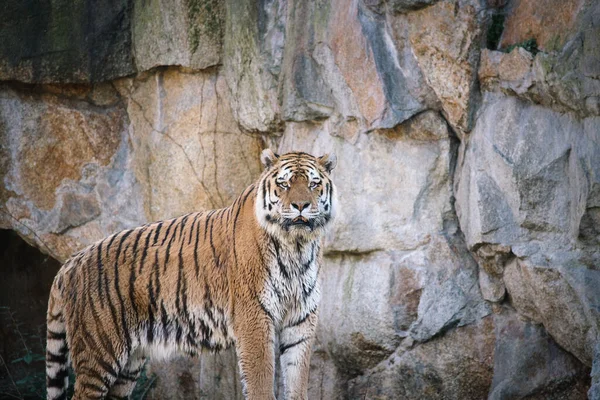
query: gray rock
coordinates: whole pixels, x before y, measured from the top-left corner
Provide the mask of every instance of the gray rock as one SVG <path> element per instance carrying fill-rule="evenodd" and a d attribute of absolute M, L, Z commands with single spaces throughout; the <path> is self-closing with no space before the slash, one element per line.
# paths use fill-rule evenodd
<path fill-rule="evenodd" d="M 312 154 L 336 153 L 339 163 L 333 174 L 338 189 L 340 205 L 336 220 L 326 239 L 326 245 L 329 251 L 360 253 L 391 249 L 409 251 L 417 249 L 428 244 L 433 236 L 443 229 L 445 214 L 451 211 L 449 174 L 452 144 L 446 124 L 438 114 L 432 112 L 415 119 L 411 124 L 399 126 L 396 130 L 384 130 L 359 135 L 354 145 L 345 140 L 329 135 L 327 124 L 319 125 L 288 124 L 279 147 L 280 152 L 295 150 L 306 151 Z M 357 213 L 352 210 L 369 210 L 369 213 Z M 364 171 L 365 175 L 357 178 L 357 171 Z"/>
<path fill-rule="evenodd" d="M 579 358 L 585 364 L 591 367 L 594 354 L 594 349 L 599 337 L 598 330 L 600 320 L 597 309 L 600 302 L 597 294 L 600 289 L 600 272 L 585 267 L 574 262 L 558 266 L 537 265 L 527 261 L 518 260 L 509 264 L 505 272 L 504 279 L 512 303 L 519 312 L 537 322 L 543 323 L 547 330 L 560 345 Z"/>
<path fill-rule="evenodd" d="M 592 381 L 591 386 L 588 392 L 588 398 L 591 400 L 596 400 L 600 399 L 600 341 L 596 345 L 594 356 L 592 369 L 591 376 Z"/>
<path fill-rule="evenodd" d="M 232 95 L 231 105 L 236 119 L 245 130 L 265 132 L 275 129 L 279 120 L 279 108 L 277 98 L 277 85 L 285 37 L 285 0 L 266 0 L 258 2 L 249 0 L 226 0 L 226 12 L 225 30 L 223 42 L 223 53 L 224 73 Z"/>
<path fill-rule="evenodd" d="M 572 38 L 556 52 L 540 52 L 534 56 L 524 49 L 517 47 L 509 54 L 493 51 L 483 50 L 479 72 L 479 78 L 484 90 L 499 91 L 529 100 L 560 112 L 574 112 L 581 118 L 600 115 L 600 82 L 598 78 L 600 71 L 600 32 L 597 21 L 600 17 L 600 5 L 596 2 L 588 2 L 581 10 L 575 32 L 566 36 Z M 566 32 L 558 32 L 555 37 L 564 36 Z M 580 8 L 576 7 L 573 11 L 579 12 Z"/>
<path fill-rule="evenodd" d="M 599 180 L 598 168 L 600 153 L 597 139 L 600 122 L 597 118 L 589 118 L 581 121 L 569 115 L 560 114 L 510 98 L 496 96 L 489 94 L 468 144 L 463 144 L 463 154 L 456 181 L 457 211 L 470 248 L 487 242 L 513 246 L 514 254 L 526 256 L 529 251 L 518 245 L 534 244 L 554 249 L 568 249 L 578 240 L 580 223 L 591 187 Z M 482 162 L 489 168 L 483 169 L 474 166 Z"/>
<path fill-rule="evenodd" d="M 199 399 L 205 398 L 218 400 L 243 399 L 243 393 L 234 349 L 230 349 L 217 354 L 207 352 L 196 358 L 182 357 L 167 361 L 151 363 L 147 368 L 147 375 L 156 378 L 155 384 L 148 394 L 148 399 L 172 399 L 176 400 Z"/>
<path fill-rule="evenodd" d="M 179 0 L 175 1 L 157 0 L 134 0 L 133 15 L 134 23 L 132 27 L 133 49 L 137 70 L 144 71 L 159 66 L 176 65 L 192 69 L 203 69 L 220 64 L 223 37 L 225 8 L 223 0 Z"/>
<path fill-rule="evenodd" d="M 589 369 L 572 355 L 561 348 L 556 343 L 541 325 L 520 319 L 516 313 L 508 308 L 494 315 L 494 327 L 496 339 L 493 364 L 494 368 L 493 377 L 488 400 L 511 399 L 584 399 L 588 381 Z"/>
<path fill-rule="evenodd" d="M 492 317 L 487 317 L 476 324 L 456 329 L 425 343 L 408 350 L 400 349 L 389 358 L 365 374 L 350 381 L 345 398 L 390 399 L 481 399 L 486 397 L 493 377 L 492 361 L 494 356 L 494 331 Z"/>
<path fill-rule="evenodd" d="M 585 399 L 589 370 L 581 362 L 558 346 L 542 327 L 531 322 L 523 321 L 514 310 L 506 307 L 496 307 L 494 314 L 480 320 L 475 324 L 456 329 L 413 348 L 400 348 L 390 357 L 361 376 L 349 381 L 345 398 L 389 399 L 394 398 L 417 399 L 507 399 L 511 398 L 544 399 Z"/>
<path fill-rule="evenodd" d="M 132 54 L 131 25 L 131 2 L 126 0 L 109 1 L 105 0 L 91 2 L 83 1 L 54 0 L 45 2 L 25 2 L 18 0 L 10 0 L 3 5 L 3 11 L 0 17 L 0 80 L 16 80 L 26 82 L 99 82 L 131 74 L 136 71 Z"/>

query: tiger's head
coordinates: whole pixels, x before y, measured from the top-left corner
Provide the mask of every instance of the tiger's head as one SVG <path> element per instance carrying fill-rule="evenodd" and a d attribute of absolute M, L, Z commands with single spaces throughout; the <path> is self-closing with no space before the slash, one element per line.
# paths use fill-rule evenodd
<path fill-rule="evenodd" d="M 321 234 L 325 226 L 331 221 L 337 208 L 336 199 L 336 189 L 329 175 L 336 165 L 336 158 L 334 154 L 329 154 L 319 157 L 300 152 L 292 152 L 279 156 L 269 149 L 262 151 L 261 160 L 265 168 L 259 183 L 256 201 L 256 215 L 260 225 L 272 235 L 280 236 L 299 236 L 309 239 L 314 238 Z"/>

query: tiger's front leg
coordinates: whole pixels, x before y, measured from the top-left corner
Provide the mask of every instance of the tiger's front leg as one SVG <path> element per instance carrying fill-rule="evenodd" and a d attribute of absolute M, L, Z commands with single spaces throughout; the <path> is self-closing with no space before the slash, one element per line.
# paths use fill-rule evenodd
<path fill-rule="evenodd" d="M 248 302 L 241 307 L 234 317 L 234 329 L 236 337 L 236 351 L 241 375 L 245 398 L 249 400 L 275 400 L 274 389 L 274 365 L 275 361 L 274 350 L 274 330 L 272 318 L 257 304 Z"/>
<path fill-rule="evenodd" d="M 315 311 L 298 321 L 292 321 L 292 325 L 283 328 L 280 334 L 280 362 L 281 366 L 286 400 L 306 400 L 307 398 L 309 372 L 312 341 L 313 343 L 317 322 L 317 312 Z"/>

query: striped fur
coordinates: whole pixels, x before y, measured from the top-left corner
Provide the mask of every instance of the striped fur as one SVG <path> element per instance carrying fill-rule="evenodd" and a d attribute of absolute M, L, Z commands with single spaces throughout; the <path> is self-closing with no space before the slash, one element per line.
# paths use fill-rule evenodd
<path fill-rule="evenodd" d="M 195 355 L 203 349 L 218 350 L 235 345 L 246 398 L 252 399 L 273 399 L 274 363 L 274 344 L 278 338 L 286 399 L 306 399 L 310 349 L 317 321 L 322 234 L 336 207 L 334 186 L 328 174 L 335 165 L 334 156 L 314 157 L 304 153 L 289 153 L 280 157 L 266 149 L 261 157 L 266 168 L 259 181 L 246 189 L 230 207 L 187 215 L 116 233 L 77 253 L 65 263 L 55 278 L 50 295 L 47 320 L 47 377 L 48 399 L 65 399 L 68 382 L 67 366 L 69 361 L 76 374 L 74 399 L 128 398 L 147 357 L 166 357 L 175 352 Z"/>

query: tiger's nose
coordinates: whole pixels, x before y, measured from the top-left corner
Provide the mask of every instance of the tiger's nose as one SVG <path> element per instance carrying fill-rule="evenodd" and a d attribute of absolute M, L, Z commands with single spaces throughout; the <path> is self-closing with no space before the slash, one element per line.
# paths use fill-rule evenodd
<path fill-rule="evenodd" d="M 310 206 L 310 202 L 306 201 L 304 202 L 293 202 L 292 201 L 291 206 L 296 209 L 301 213 L 304 209 L 309 207 Z"/>

